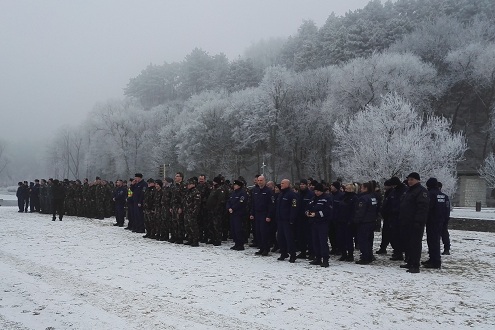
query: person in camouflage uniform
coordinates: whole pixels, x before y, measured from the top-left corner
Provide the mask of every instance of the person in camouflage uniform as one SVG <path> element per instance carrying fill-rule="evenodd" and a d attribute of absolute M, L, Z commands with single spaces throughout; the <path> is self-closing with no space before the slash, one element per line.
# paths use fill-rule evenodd
<path fill-rule="evenodd" d="M 198 217 L 200 213 L 201 207 L 201 194 L 196 187 L 196 178 L 192 178 L 187 181 L 187 190 L 184 199 L 184 220 L 185 230 L 187 237 L 187 242 L 183 244 L 190 245 L 194 247 L 199 246 L 199 234 Z"/>
<path fill-rule="evenodd" d="M 153 206 L 154 210 L 153 215 L 153 221 L 152 236 L 157 240 L 161 240 L 161 236 L 162 214 L 162 210 L 163 184 L 162 180 L 156 180 L 155 183 L 154 199 Z"/>
<path fill-rule="evenodd" d="M 173 182 L 172 178 L 167 177 L 164 182 L 162 198 L 161 204 L 162 206 L 162 211 L 160 220 L 160 240 L 166 240 L 172 242 L 172 238 L 169 238 L 171 227 L 172 229 L 172 215 L 170 211 L 171 207 L 172 197 L 172 188 L 171 186 Z"/>
<path fill-rule="evenodd" d="M 82 216 L 86 217 L 90 217 L 89 211 L 90 207 L 90 202 L 91 198 L 90 193 L 90 186 L 88 182 L 88 181 L 87 177 L 84 181 L 82 188 Z"/>
<path fill-rule="evenodd" d="M 230 228 L 229 215 L 228 211 L 225 208 L 224 211 L 222 215 L 221 223 L 222 233 L 222 241 L 227 241 L 229 237 Z M 225 206 L 226 204 L 230 197 L 230 195 L 231 189 L 229 181 L 228 183 L 223 176 L 219 175 L 221 177 L 222 181 L 222 188 L 221 186 L 223 203 Z"/>
<path fill-rule="evenodd" d="M 81 181 L 78 178 L 75 182 L 74 189 L 74 196 L 76 207 L 76 216 L 80 217 L 83 216 L 83 208 L 82 187 Z"/>
<path fill-rule="evenodd" d="M 144 223 L 146 234 L 142 237 L 147 238 L 154 238 L 154 202 L 155 184 L 154 180 L 150 178 L 151 179 L 147 179 L 148 187 L 145 192 L 143 201 L 144 203 L 143 207 L 144 213 Z"/>
<path fill-rule="evenodd" d="M 207 201 L 206 206 L 210 214 L 209 238 L 210 238 L 207 244 L 212 244 L 215 246 L 221 245 L 222 234 L 221 231 L 222 218 L 226 210 L 224 196 L 224 192 L 222 188 L 222 182 L 221 178 L 217 176 L 213 180 L 213 189 L 210 193 L 209 197 Z"/>
<path fill-rule="evenodd" d="M 105 200 L 105 191 L 103 186 L 101 182 L 101 178 L 97 176 L 94 185 L 94 205 L 96 213 L 96 219 L 103 220 L 105 216 L 105 208 L 104 204 Z"/>
<path fill-rule="evenodd" d="M 171 224 L 171 234 L 172 236 L 171 241 L 179 244 L 183 244 L 184 238 L 184 223 L 183 204 L 185 192 L 186 188 L 183 181 L 183 175 L 181 172 L 177 172 L 174 179 L 175 182 L 171 190 L 171 206 L 170 211 L 172 219 Z"/>
<path fill-rule="evenodd" d="M 113 188 L 113 183 L 109 183 L 105 180 L 102 180 L 102 184 L 104 192 L 104 218 L 108 218 L 114 215 L 114 209 L 113 194 L 114 186 Z"/>
<path fill-rule="evenodd" d="M 46 207 L 47 205 L 46 212 L 48 214 L 52 214 L 53 197 L 52 190 L 53 184 L 53 180 L 51 177 L 48 181 L 46 189 Z"/>
<path fill-rule="evenodd" d="M 210 186 L 206 180 L 206 176 L 202 173 L 198 178 L 198 183 L 196 187 L 199 191 L 201 195 L 201 205 L 200 212 L 198 217 L 199 235 L 199 239 L 201 243 L 207 243 L 208 239 L 208 226 L 209 220 L 208 211 L 206 207 L 206 202 L 209 196 L 211 190 Z"/>

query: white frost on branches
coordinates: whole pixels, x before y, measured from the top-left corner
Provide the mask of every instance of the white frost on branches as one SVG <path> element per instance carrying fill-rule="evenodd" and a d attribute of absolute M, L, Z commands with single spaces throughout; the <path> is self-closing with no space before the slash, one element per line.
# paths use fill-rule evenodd
<path fill-rule="evenodd" d="M 448 194 L 455 192 L 456 184 L 456 164 L 462 160 L 467 147 L 464 136 L 460 133 L 451 133 L 450 121 L 442 117 L 432 116 L 422 117 L 409 102 L 395 93 L 386 95 L 379 106 L 367 106 L 365 110 L 357 113 L 347 121 L 335 123 L 333 130 L 336 139 L 334 151 L 334 155 L 338 162 L 334 165 L 334 169 L 338 175 L 348 180 L 355 180 L 360 181 L 373 179 L 382 181 L 393 176 L 404 178 L 411 171 L 419 172 L 425 182 L 430 177 L 435 177 L 443 183 L 443 190 Z"/>

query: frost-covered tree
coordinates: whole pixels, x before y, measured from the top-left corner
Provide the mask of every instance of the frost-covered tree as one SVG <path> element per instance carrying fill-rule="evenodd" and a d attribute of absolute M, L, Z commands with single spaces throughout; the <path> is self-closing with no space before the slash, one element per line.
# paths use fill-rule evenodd
<path fill-rule="evenodd" d="M 386 52 L 381 54 L 377 53 L 368 58 L 357 58 L 336 69 L 332 75 L 331 90 L 326 105 L 345 113 L 349 111 L 353 113 L 364 108 L 368 105 L 377 105 L 380 101 L 381 97 L 391 92 L 395 92 L 407 98 L 421 110 L 429 109 L 431 101 L 439 95 L 443 89 L 442 85 L 438 83 L 436 70 L 432 65 L 422 62 L 418 56 L 408 53 L 403 54 Z"/>
<path fill-rule="evenodd" d="M 493 153 L 490 153 L 478 170 L 478 172 L 482 178 L 484 178 L 490 188 L 495 188 L 495 157 Z"/>
<path fill-rule="evenodd" d="M 367 106 L 365 110 L 357 113 L 346 121 L 336 122 L 333 129 L 336 141 L 334 151 L 336 161 L 335 170 L 338 175 L 349 180 L 382 180 L 395 176 L 404 178 L 409 172 L 416 171 L 424 178 L 435 177 L 444 184 L 444 190 L 451 195 L 455 190 L 456 167 L 458 162 L 462 160 L 466 147 L 465 137 L 460 133 L 451 133 L 449 120 L 435 116 L 423 116 L 404 98 L 395 94 L 389 94 L 384 97 L 381 106 Z"/>

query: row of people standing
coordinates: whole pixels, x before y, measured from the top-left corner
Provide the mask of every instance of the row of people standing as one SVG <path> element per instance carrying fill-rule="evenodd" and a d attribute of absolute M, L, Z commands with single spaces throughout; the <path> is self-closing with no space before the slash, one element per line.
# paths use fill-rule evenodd
<path fill-rule="evenodd" d="M 264 176 L 257 176 L 255 185 L 248 190 L 244 179 L 235 180 L 231 187 L 220 174 L 208 183 L 204 175 L 184 181 L 183 173 L 177 173 L 174 179 L 143 181 L 141 173 L 137 173 L 128 188 L 123 180 L 117 180 L 109 199 L 115 204 L 116 226 L 123 226 L 127 207 L 128 229 L 147 234 L 143 237 L 197 246 L 200 242 L 218 245 L 230 235 L 234 241 L 233 250 L 243 250 L 250 233 L 254 235 L 252 245 L 259 248 L 257 255 L 265 256 L 280 249 L 280 260 L 288 259 L 292 262 L 299 258 L 309 258 L 312 264 L 328 267 L 330 253 L 328 243 L 341 253 L 339 261 L 354 261 L 354 249 L 358 245 L 361 253 L 357 264 L 367 264 L 373 262 L 374 258 L 372 250 L 375 225 L 380 213 L 384 220 L 381 249 L 377 252 L 381 255 L 390 242 L 394 250 L 391 260 L 407 260 L 405 267 L 411 272 L 419 271 L 418 251 L 426 224 L 430 259 L 425 263 L 425 267 L 440 268 L 439 237 L 447 238 L 444 233 L 448 219 L 448 197 L 438 191 L 439 184 L 433 177 L 426 183 L 431 192 L 426 192 L 426 198 L 417 173 L 410 173 L 406 186 L 397 177 L 386 181 L 384 201 L 375 181 L 342 185 L 337 181 L 328 186 L 314 181 L 302 180 L 294 188 L 286 178 L 278 186 L 269 186 Z M 53 210 L 58 211 L 62 220 L 63 208 L 67 203 L 67 188 L 81 186 L 77 183 L 67 185 L 54 179 L 49 185 L 53 189 L 60 186 L 57 198 L 52 198 Z M 93 183 L 83 183 L 81 189 L 98 191 L 103 185 L 98 177 Z M 97 192 L 94 198 L 82 198 L 82 202 L 97 199 Z M 450 243 L 446 243 L 444 253 L 449 251 Z"/>

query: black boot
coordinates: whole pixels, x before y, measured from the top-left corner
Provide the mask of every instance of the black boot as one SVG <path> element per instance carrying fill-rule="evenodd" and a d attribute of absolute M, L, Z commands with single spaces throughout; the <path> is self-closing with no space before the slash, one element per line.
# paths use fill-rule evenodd
<path fill-rule="evenodd" d="M 290 256 L 286 253 L 284 253 L 278 258 L 276 259 L 279 261 L 283 261 L 288 257 Z"/>
<path fill-rule="evenodd" d="M 326 268 L 330 267 L 329 266 L 329 259 L 325 258 L 321 264 L 320 266 Z"/>
<path fill-rule="evenodd" d="M 295 263 L 295 262 L 297 258 L 295 254 L 294 254 L 290 256 L 289 261 L 291 263 Z"/>

